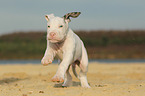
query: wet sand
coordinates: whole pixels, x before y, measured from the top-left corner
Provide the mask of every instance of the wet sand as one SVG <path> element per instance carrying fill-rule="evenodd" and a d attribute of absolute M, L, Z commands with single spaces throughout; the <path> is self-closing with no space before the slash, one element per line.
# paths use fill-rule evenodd
<path fill-rule="evenodd" d="M 71 74 L 72 74 L 73 78 L 72 86 L 66 88 L 62 88 L 60 83 L 52 82 L 51 79 L 55 74 L 58 67 L 58 65 L 56 64 L 52 64 L 47 66 L 43 66 L 40 64 L 26 64 L 0 65 L 0 96 L 145 96 L 145 64 L 141 63 L 112 63 L 114 64 L 99 63 L 95 62 L 97 63 L 90 63 L 89 66 L 89 70 L 87 75 L 88 77 L 88 81 L 91 87 L 92 88 L 82 88 L 78 79 L 73 75 L 72 70 L 70 70 Z M 77 72 L 79 72 L 79 68 L 77 66 Z"/>

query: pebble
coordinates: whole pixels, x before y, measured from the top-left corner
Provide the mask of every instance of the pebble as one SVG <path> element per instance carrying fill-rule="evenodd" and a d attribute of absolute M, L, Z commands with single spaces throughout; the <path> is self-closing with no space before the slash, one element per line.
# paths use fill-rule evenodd
<path fill-rule="evenodd" d="M 27 94 L 23 94 L 22 96 L 27 96 Z"/>
<path fill-rule="evenodd" d="M 28 94 L 32 94 L 33 92 L 34 91 L 29 91 Z"/>
<path fill-rule="evenodd" d="M 39 91 L 39 93 L 44 93 L 44 91 Z"/>
<path fill-rule="evenodd" d="M 95 85 L 95 87 L 104 87 L 108 85 L 106 85 Z"/>

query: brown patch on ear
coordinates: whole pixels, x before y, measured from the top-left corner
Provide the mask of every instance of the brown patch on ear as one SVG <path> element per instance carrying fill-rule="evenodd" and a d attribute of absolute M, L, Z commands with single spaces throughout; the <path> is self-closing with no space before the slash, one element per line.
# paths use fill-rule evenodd
<path fill-rule="evenodd" d="M 70 12 L 72 13 L 68 13 L 62 17 L 64 18 L 64 19 L 69 21 L 70 23 L 70 20 L 71 22 L 70 17 L 74 18 L 78 17 L 81 13 L 82 12 Z"/>
<path fill-rule="evenodd" d="M 48 21 L 49 20 L 48 15 L 45 15 L 45 19 Z"/>

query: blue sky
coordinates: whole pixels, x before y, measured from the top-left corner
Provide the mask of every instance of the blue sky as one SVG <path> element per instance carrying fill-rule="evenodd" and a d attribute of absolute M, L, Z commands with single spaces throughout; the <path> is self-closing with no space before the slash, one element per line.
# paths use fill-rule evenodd
<path fill-rule="evenodd" d="M 141 29 L 145 29 L 145 0 L 0 0 L 0 34 L 10 33 L 16 31 L 24 31 L 41 30 L 45 31 L 46 29 L 46 22 L 44 16 L 45 14 L 49 14 L 53 13 L 57 16 L 58 16 L 62 17 L 64 14 L 75 11 L 79 11 L 83 13 L 77 18 L 71 20 L 70 25 L 73 30 L 102 30 L 100 29 L 109 30 L 126 30 Z"/>

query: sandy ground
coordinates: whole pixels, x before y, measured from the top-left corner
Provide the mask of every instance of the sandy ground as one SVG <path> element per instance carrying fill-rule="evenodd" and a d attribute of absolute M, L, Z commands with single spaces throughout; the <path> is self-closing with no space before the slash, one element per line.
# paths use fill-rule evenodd
<path fill-rule="evenodd" d="M 24 64 L 10 65 L 0 65 L 0 96 L 145 96 L 145 64 L 141 63 L 130 63 L 122 64 L 124 63 L 116 64 L 92 63 L 90 63 L 89 67 L 88 76 L 88 80 L 91 87 L 90 89 L 86 88 L 82 88 L 78 79 L 74 77 L 74 76 L 71 71 L 73 78 L 72 86 L 66 88 L 62 88 L 60 84 L 55 82 L 51 82 L 51 79 L 55 73 L 57 69 L 58 65 L 54 64 L 46 66 L 43 66 L 39 64 L 31 65 L 33 64 L 28 64 L 22 65 Z M 77 66 L 77 71 L 78 73 L 79 69 Z"/>

